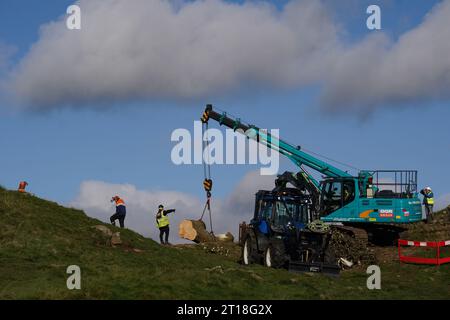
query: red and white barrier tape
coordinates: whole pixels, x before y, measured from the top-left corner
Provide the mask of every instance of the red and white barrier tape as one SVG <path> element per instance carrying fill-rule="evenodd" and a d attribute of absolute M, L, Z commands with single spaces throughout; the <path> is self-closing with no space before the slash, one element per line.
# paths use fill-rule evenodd
<path fill-rule="evenodd" d="M 425 247 L 450 246 L 450 240 L 445 241 L 431 242 L 416 241 L 404 240 L 399 240 L 399 244 L 405 246 Z"/>
<path fill-rule="evenodd" d="M 400 261 L 404 262 L 424 264 L 433 264 L 440 265 L 446 263 L 450 263 L 450 257 L 441 257 L 440 250 L 441 247 L 450 246 L 450 240 L 444 241 L 432 242 L 414 241 L 398 239 L 398 252 Z M 401 246 L 422 247 L 431 247 L 436 248 L 436 258 L 421 257 L 407 256 L 402 255 L 401 250 Z"/>

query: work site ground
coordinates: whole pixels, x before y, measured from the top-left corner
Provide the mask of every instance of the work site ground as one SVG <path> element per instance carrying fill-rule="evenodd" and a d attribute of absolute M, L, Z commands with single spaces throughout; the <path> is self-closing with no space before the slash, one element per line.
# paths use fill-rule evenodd
<path fill-rule="evenodd" d="M 120 229 L 88 217 L 83 211 L 63 207 L 58 204 L 0 188 L 0 299 L 450 299 L 450 264 L 430 266 L 399 263 L 396 247 L 372 247 L 381 270 L 381 290 L 369 290 L 366 285 L 368 276 L 365 264 L 340 272 L 339 277 L 308 273 L 299 274 L 277 269 L 272 269 L 259 265 L 244 266 L 238 263 L 240 248 L 235 243 L 163 246 L 128 229 Z M 449 209 L 437 213 L 434 222 L 427 225 L 421 222 L 408 229 L 408 238 L 412 240 L 447 240 L 450 236 Z M 70 264 L 81 267 L 81 290 L 67 290 L 67 268 Z"/>

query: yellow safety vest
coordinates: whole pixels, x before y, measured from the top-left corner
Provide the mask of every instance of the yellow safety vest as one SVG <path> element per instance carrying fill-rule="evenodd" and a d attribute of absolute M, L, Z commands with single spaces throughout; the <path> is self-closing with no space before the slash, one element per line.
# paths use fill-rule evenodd
<path fill-rule="evenodd" d="M 157 213 L 161 215 L 159 216 L 161 217 L 157 218 L 157 227 L 160 228 L 164 227 L 169 225 L 169 220 L 168 215 L 164 215 L 163 212 L 163 211 Z"/>
<path fill-rule="evenodd" d="M 434 198 L 426 198 L 426 201 L 428 205 L 434 205 Z"/>

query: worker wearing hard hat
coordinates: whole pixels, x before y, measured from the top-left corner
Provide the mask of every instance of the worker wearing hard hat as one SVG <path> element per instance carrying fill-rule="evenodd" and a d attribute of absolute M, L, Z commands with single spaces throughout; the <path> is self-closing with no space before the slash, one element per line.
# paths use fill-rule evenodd
<path fill-rule="evenodd" d="M 124 229 L 124 222 L 126 214 L 126 208 L 124 200 L 120 198 L 120 197 L 116 195 L 117 196 L 112 197 L 111 202 L 115 202 L 116 208 L 116 212 L 110 218 L 111 224 L 114 225 L 116 220 L 119 220 L 120 227 Z"/>
<path fill-rule="evenodd" d="M 423 203 L 425 208 L 426 216 L 426 221 L 427 223 L 432 221 L 433 216 L 434 196 L 434 195 L 430 187 L 427 187 L 423 189 L 419 192 L 423 195 Z"/>
<path fill-rule="evenodd" d="M 160 231 L 160 242 L 162 245 L 166 245 L 171 244 L 168 242 L 169 234 L 169 223 L 170 225 L 168 214 L 176 211 L 175 209 L 165 210 L 163 205 L 159 205 L 157 214 L 156 215 L 156 224 Z"/>
<path fill-rule="evenodd" d="M 19 183 L 18 192 L 24 193 L 26 192 L 25 189 L 28 184 L 26 181 L 22 181 Z"/>

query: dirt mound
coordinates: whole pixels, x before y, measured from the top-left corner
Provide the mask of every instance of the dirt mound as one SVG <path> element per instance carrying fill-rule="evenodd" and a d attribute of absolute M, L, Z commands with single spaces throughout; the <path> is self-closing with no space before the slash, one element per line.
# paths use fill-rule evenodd
<path fill-rule="evenodd" d="M 450 206 L 434 214 L 433 220 L 429 223 L 421 222 L 410 225 L 405 232 L 401 233 L 400 237 L 403 239 L 419 241 L 437 241 L 450 240 Z"/>
<path fill-rule="evenodd" d="M 332 231 L 329 247 L 334 256 L 338 260 L 342 258 L 353 263 L 357 265 L 370 265 L 376 263 L 377 261 L 375 253 L 373 249 L 367 246 L 367 244 L 349 234 L 336 229 Z"/>

